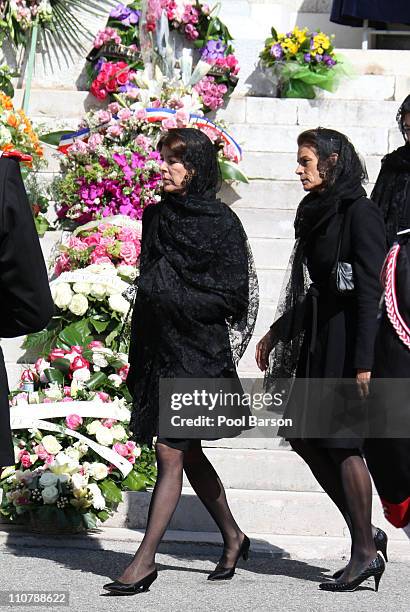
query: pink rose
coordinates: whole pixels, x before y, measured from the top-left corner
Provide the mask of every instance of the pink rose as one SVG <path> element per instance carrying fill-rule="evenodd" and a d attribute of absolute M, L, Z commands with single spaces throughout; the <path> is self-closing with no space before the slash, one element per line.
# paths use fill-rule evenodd
<path fill-rule="evenodd" d="M 107 129 L 107 134 L 111 136 L 112 137 L 119 137 L 121 136 L 123 132 L 123 128 L 120 125 L 116 124 L 111 126 Z"/>
<path fill-rule="evenodd" d="M 162 121 L 162 127 L 166 130 L 177 128 L 177 122 L 174 116 L 173 116 Z"/>
<path fill-rule="evenodd" d="M 123 242 L 135 242 L 141 239 L 141 231 L 137 230 L 136 228 L 130 227 L 122 227 L 119 234 L 119 239 Z"/>
<path fill-rule="evenodd" d="M 87 346 L 87 348 L 92 350 L 94 348 L 99 348 L 104 347 L 104 343 L 100 341 L 96 340 L 92 340 Z"/>
<path fill-rule="evenodd" d="M 26 451 L 21 451 L 19 455 L 19 459 L 22 465 L 25 469 L 28 469 L 32 464 L 32 462 L 29 453 Z"/>
<path fill-rule="evenodd" d="M 123 457 L 127 457 L 128 455 L 128 450 L 126 445 L 121 443 L 118 443 L 118 442 L 113 445 L 113 450 Z"/>
<path fill-rule="evenodd" d="M 65 421 L 66 423 L 68 428 L 70 429 L 75 430 L 81 426 L 83 422 L 83 420 L 81 416 L 76 414 L 71 414 L 67 416 L 66 417 Z M 68 399 L 72 399 L 70 398 L 65 398 Z"/>
<path fill-rule="evenodd" d="M 134 242 L 125 242 L 121 244 L 120 253 L 120 257 L 124 260 L 125 264 L 130 265 L 135 265 L 138 257 L 136 248 Z"/>
<path fill-rule="evenodd" d="M 179 128 L 183 128 L 187 126 L 189 121 L 190 115 L 187 111 L 180 109 L 181 110 L 177 110 L 175 115 L 176 119 L 177 125 Z"/>
<path fill-rule="evenodd" d="M 116 419 L 112 419 L 108 418 L 106 419 L 102 419 L 102 421 L 101 421 L 103 425 L 104 426 L 110 429 L 111 427 L 117 423 L 117 421 Z"/>
<path fill-rule="evenodd" d="M 62 349 L 58 348 L 54 348 L 51 352 L 48 359 L 51 362 L 58 358 L 64 358 L 66 355 L 66 351 Z"/>
<path fill-rule="evenodd" d="M 71 263 L 69 255 L 67 253 L 63 253 L 56 259 L 55 272 L 56 276 L 58 276 L 64 272 L 66 271 L 70 271 L 71 267 Z"/>
<path fill-rule="evenodd" d="M 127 447 L 130 453 L 131 453 L 135 450 L 136 446 L 136 443 L 133 441 L 128 441 L 126 444 Z"/>
<path fill-rule="evenodd" d="M 144 120 L 147 118 L 147 114 L 145 109 L 141 109 L 136 112 L 136 118 L 139 120 Z"/>
<path fill-rule="evenodd" d="M 131 110 L 127 108 L 123 108 L 118 112 L 118 116 L 121 121 L 126 121 L 130 119 L 133 115 L 132 111 Z"/>
<path fill-rule="evenodd" d="M 99 391 L 101 392 L 97 392 L 97 396 L 104 402 L 108 402 L 110 400 L 110 396 L 105 392 Z"/>
<path fill-rule="evenodd" d="M 117 373 L 121 378 L 124 383 L 128 375 L 129 369 L 129 364 L 127 364 L 118 369 Z"/>
<path fill-rule="evenodd" d="M 69 245 L 68 243 L 69 248 L 73 249 L 77 251 L 83 251 L 87 249 L 87 244 L 84 244 L 82 240 L 76 237 L 72 236 L 69 241 Z"/>
<path fill-rule="evenodd" d="M 127 458 L 128 461 L 132 464 L 136 463 L 135 462 L 135 456 L 133 455 L 129 455 Z"/>
<path fill-rule="evenodd" d="M 35 454 L 37 454 L 38 458 L 43 461 L 46 461 L 50 456 L 52 457 L 45 449 L 43 445 L 40 444 L 36 446 L 35 445 L 34 450 Z"/>
<path fill-rule="evenodd" d="M 121 107 L 117 102 L 113 102 L 109 104 L 107 108 L 113 114 L 111 115 L 116 115 L 119 111 L 121 108 Z"/>
<path fill-rule="evenodd" d="M 98 246 L 100 243 L 101 238 L 100 234 L 96 233 L 93 234 L 84 238 L 84 242 L 88 245 L 86 246 Z"/>
<path fill-rule="evenodd" d="M 72 360 L 70 368 L 73 371 L 80 369 L 85 368 L 89 369 L 90 365 L 88 361 L 81 356 L 77 356 Z"/>
<path fill-rule="evenodd" d="M 99 110 L 96 115 L 99 122 L 104 123 L 108 123 L 110 120 L 111 122 L 112 117 L 111 113 L 108 111 L 103 110 Z"/>

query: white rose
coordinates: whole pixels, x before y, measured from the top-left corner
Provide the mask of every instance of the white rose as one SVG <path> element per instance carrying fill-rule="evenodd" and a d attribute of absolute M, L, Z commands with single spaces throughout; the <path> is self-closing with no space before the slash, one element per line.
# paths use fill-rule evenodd
<path fill-rule="evenodd" d="M 137 275 L 137 271 L 135 267 L 130 265 L 122 264 L 117 267 L 117 271 L 118 273 L 121 277 L 131 281 L 134 281 Z"/>
<path fill-rule="evenodd" d="M 96 480 L 101 480 L 107 477 L 108 475 L 108 469 L 106 465 L 102 463 L 96 462 L 91 464 L 90 473 L 91 477 L 95 479 Z"/>
<path fill-rule="evenodd" d="M 44 472 L 39 480 L 39 484 L 43 487 L 47 487 L 54 486 L 56 485 L 58 481 L 58 477 L 54 474 L 51 472 L 48 471 Z"/>
<path fill-rule="evenodd" d="M 91 435 L 95 435 L 99 429 L 104 427 L 99 420 L 95 420 L 88 424 L 86 428 L 88 433 Z"/>
<path fill-rule="evenodd" d="M 90 295 L 91 295 L 97 299 L 102 299 L 105 297 L 106 293 L 106 288 L 103 284 L 96 283 L 91 286 Z"/>
<path fill-rule="evenodd" d="M 47 435 L 42 438 L 41 443 L 45 449 L 49 454 L 56 455 L 62 450 L 62 447 L 58 441 L 54 436 L 50 435 Z"/>
<path fill-rule="evenodd" d="M 49 387 L 44 390 L 44 393 L 47 398 L 57 401 L 61 400 L 63 398 L 63 394 L 59 387 L 57 383 L 53 383 L 49 385 Z"/>
<path fill-rule="evenodd" d="M 102 353 L 98 351 L 93 351 L 92 360 L 94 365 L 99 366 L 97 367 L 103 368 L 108 366 L 108 362 Z"/>
<path fill-rule="evenodd" d="M 128 438 L 127 434 L 123 426 L 121 425 L 114 425 L 111 429 L 112 434 L 115 440 L 120 441 L 124 440 Z"/>
<path fill-rule="evenodd" d="M 128 365 L 128 355 L 125 353 L 117 353 L 116 356 L 119 361 L 121 361 L 122 365 Z"/>
<path fill-rule="evenodd" d="M 59 494 L 58 489 L 54 486 L 47 486 L 47 487 L 43 489 L 42 494 L 43 500 L 45 504 L 54 504 L 58 498 Z"/>
<path fill-rule="evenodd" d="M 72 459 L 76 461 L 79 461 L 81 457 L 81 454 L 79 450 L 75 448 L 71 447 L 68 447 L 65 452 L 66 455 Z"/>
<path fill-rule="evenodd" d="M 61 309 L 67 309 L 70 303 L 73 296 L 73 293 L 69 284 L 67 283 L 58 283 L 52 287 L 52 294 L 54 302 L 57 307 Z"/>
<path fill-rule="evenodd" d="M 88 485 L 88 490 L 92 497 L 92 504 L 96 510 L 103 510 L 105 507 L 105 500 L 97 484 L 93 483 Z"/>
<path fill-rule="evenodd" d="M 110 429 L 106 427 L 103 426 L 99 429 L 98 429 L 95 435 L 98 443 L 104 446 L 111 446 L 113 443 L 114 439 Z"/>
<path fill-rule="evenodd" d="M 78 382 L 84 382 L 88 381 L 91 377 L 91 373 L 89 369 L 87 367 L 83 367 L 78 369 L 73 372 L 73 380 L 75 380 Z"/>
<path fill-rule="evenodd" d="M 76 450 L 77 449 L 81 456 L 81 457 L 85 455 L 88 451 L 89 448 L 88 445 L 81 441 L 78 441 L 73 444 L 73 446 Z"/>
<path fill-rule="evenodd" d="M 88 483 L 88 477 L 78 473 L 76 473 L 72 475 L 71 480 L 73 487 L 74 490 L 80 490 L 86 487 Z"/>
<path fill-rule="evenodd" d="M 115 374 L 112 374 L 108 376 L 108 378 L 113 384 L 117 388 L 121 386 L 122 382 L 123 382 L 121 377 L 119 375 Z"/>
<path fill-rule="evenodd" d="M 80 469 L 79 462 L 71 458 L 63 452 L 59 452 L 55 457 L 53 462 L 49 468 L 53 473 L 59 475 L 67 474 L 72 474 Z"/>
<path fill-rule="evenodd" d="M 110 295 L 108 300 L 110 308 L 114 311 L 118 312 L 122 314 L 127 314 L 130 306 L 129 302 L 120 294 L 116 293 L 118 294 Z"/>
<path fill-rule="evenodd" d="M 89 283 L 82 282 L 78 282 L 73 284 L 73 289 L 75 293 L 80 294 L 87 295 L 90 293 L 91 287 Z"/>
<path fill-rule="evenodd" d="M 85 314 L 88 309 L 88 302 L 87 298 L 83 295 L 79 293 L 74 295 L 69 305 L 69 309 L 73 314 L 77 316 L 81 316 Z"/>

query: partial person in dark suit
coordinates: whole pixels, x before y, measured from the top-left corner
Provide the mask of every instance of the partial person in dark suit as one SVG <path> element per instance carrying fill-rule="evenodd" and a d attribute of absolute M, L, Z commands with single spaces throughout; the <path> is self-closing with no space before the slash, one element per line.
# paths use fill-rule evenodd
<path fill-rule="evenodd" d="M 268 370 L 266 382 L 297 377 L 284 416 L 293 418 L 294 428 L 279 431 L 308 465 L 316 479 L 339 509 L 347 523 L 352 539 L 351 560 L 335 581 L 321 584 L 322 589 L 332 591 L 352 591 L 368 577 L 375 576 L 376 587 L 384 570 L 384 560 L 378 555 L 378 530 L 371 525 L 372 493 L 370 477 L 362 456 L 363 436 L 346 420 L 350 413 L 349 398 L 337 392 L 340 387 L 347 388 L 343 379 L 353 379 L 355 403 L 361 407 L 369 392 L 377 325 L 378 306 L 381 295 L 379 277 L 386 251 L 385 231 L 382 216 L 377 206 L 367 198 L 362 184 L 367 174 L 353 146 L 346 136 L 334 130 L 319 128 L 301 133 L 298 138 L 298 165 L 296 171 L 307 194 L 298 207 L 295 223 L 296 240 L 289 279 L 278 309 L 279 317 L 257 346 L 256 359 L 261 370 Z M 334 271 L 338 262 L 351 265 L 355 290 L 342 293 L 336 284 Z M 329 383 L 333 379 L 333 390 L 329 394 Z"/>
<path fill-rule="evenodd" d="M 41 330 L 47 325 L 53 314 L 54 308 L 49 286 L 46 268 L 32 214 L 22 179 L 19 164 L 16 158 L 1 156 L 0 162 L 0 338 L 11 338 Z M 7 375 L 2 352 L 0 348 L 0 466 L 14 465 L 14 454 L 10 426 Z"/>
<path fill-rule="evenodd" d="M 410 24 L 410 3 L 406 0 L 391 0 L 388 2 L 385 0 L 333 0 L 332 11 L 330 21 L 344 25 L 363 27 L 363 20 L 385 23 L 395 23 Z"/>

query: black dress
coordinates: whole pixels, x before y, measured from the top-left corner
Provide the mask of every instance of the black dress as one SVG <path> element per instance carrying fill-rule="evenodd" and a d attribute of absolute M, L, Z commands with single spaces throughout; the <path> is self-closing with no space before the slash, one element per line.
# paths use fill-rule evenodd
<path fill-rule="evenodd" d="M 131 427 L 135 439 L 141 443 L 151 443 L 153 436 L 158 435 L 159 395 L 159 382 L 161 378 L 176 379 L 230 379 L 237 390 L 239 382 L 233 357 L 228 322 L 240 319 L 249 309 L 249 278 L 246 236 L 238 218 L 227 206 L 219 201 L 194 203 L 168 197 L 162 203 L 148 208 L 144 211 L 140 274 L 132 321 L 130 356 L 130 369 L 127 383 L 134 400 Z M 189 438 L 178 440 L 166 440 L 167 444 L 185 450 L 189 444 Z M 253 323 L 245 333 L 242 352 L 249 339 Z"/>
<path fill-rule="evenodd" d="M 391 0 L 388 2 L 385 0 L 333 0 L 332 10 L 330 20 L 343 25 L 357 26 L 359 27 L 363 26 L 363 20 L 374 21 L 388 23 L 395 23 L 410 24 L 410 5 L 408 0 Z"/>
<path fill-rule="evenodd" d="M 1 294 L 0 317 L 0 337 L 15 337 L 41 330 L 47 325 L 53 314 L 54 307 L 50 291 L 46 269 L 31 211 L 25 191 L 18 162 L 14 159 L 2 157 L 0 161 L 0 204 L 1 208 L 0 225 L 0 288 Z M 0 351 L 0 466 L 14 465 L 14 455 L 10 429 L 7 376 L 2 352 Z"/>
<path fill-rule="evenodd" d="M 309 290 L 305 324 L 305 333 L 297 368 L 296 381 L 284 416 L 294 419 L 292 431 L 282 428 L 280 434 L 287 438 L 310 438 L 312 443 L 325 448 L 361 448 L 364 439 L 347 428 L 345 438 L 341 435 L 343 423 L 336 416 L 344 413 L 344 407 L 333 398 L 329 398 L 327 386 L 322 384 L 321 379 L 355 379 L 357 369 L 372 370 L 375 340 L 377 331 L 377 315 L 381 292 L 379 277 L 386 251 L 384 226 L 381 214 L 377 207 L 364 196 L 355 201 L 344 201 L 341 207 L 314 230 L 305 249 L 306 263 L 313 284 Z M 331 287 L 331 272 L 337 256 L 337 247 L 344 222 L 344 227 L 339 261 L 351 262 L 353 269 L 356 295 L 346 297 L 337 294 Z M 307 379 L 316 379 L 315 385 Z"/>

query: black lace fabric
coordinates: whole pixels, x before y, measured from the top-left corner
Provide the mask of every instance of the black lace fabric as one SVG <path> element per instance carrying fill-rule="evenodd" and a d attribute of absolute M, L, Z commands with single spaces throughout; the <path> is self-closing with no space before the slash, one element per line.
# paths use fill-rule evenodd
<path fill-rule="evenodd" d="M 216 152 L 210 140 L 198 130 L 186 128 L 177 131 L 187 144 L 184 166 L 195 171 L 186 196 L 166 194 L 159 204 L 151 206 L 144 212 L 140 274 L 132 321 L 130 355 L 130 371 L 127 383 L 134 399 L 131 426 L 136 441 L 149 443 L 158 432 L 159 394 L 159 382 L 161 378 L 236 378 L 236 364 L 245 351 L 254 329 L 258 308 L 258 286 L 254 263 L 245 232 L 237 216 L 229 207 L 216 198 L 218 179 Z"/>

